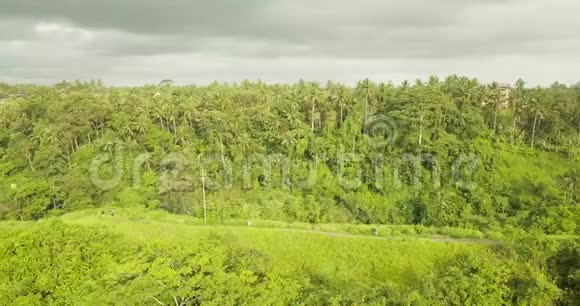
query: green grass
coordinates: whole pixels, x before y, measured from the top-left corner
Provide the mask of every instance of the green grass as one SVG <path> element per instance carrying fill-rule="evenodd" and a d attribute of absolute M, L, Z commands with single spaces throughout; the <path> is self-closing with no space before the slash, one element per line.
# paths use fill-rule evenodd
<path fill-rule="evenodd" d="M 379 225 L 357 224 L 314 224 L 299 222 L 288 222 L 268 220 L 252 220 L 251 228 L 284 229 L 288 229 L 310 231 L 359 235 L 363 235 L 367 236 L 371 234 L 373 228 L 378 228 L 378 236 L 382 237 L 395 238 L 399 237 L 406 238 L 444 238 L 446 237 L 458 239 L 484 239 L 500 240 L 503 238 L 501 233 L 487 232 L 482 232 L 477 230 L 446 227 L 437 228 L 435 227 L 427 227 L 420 225 Z M 186 215 L 176 215 L 161 211 L 157 211 L 140 208 L 131 208 L 105 207 L 100 209 L 92 209 L 74 212 L 60 217 L 64 220 L 92 223 L 109 215 L 110 209 L 114 209 L 116 213 L 116 219 L 144 222 L 163 222 L 173 224 L 179 224 L 197 226 L 204 225 L 204 220 Z M 215 224 L 213 220 L 209 220 L 208 224 L 218 227 L 240 227 L 247 228 L 246 220 L 231 219 Z M 106 214 L 102 216 L 98 216 L 101 210 Z"/>
<path fill-rule="evenodd" d="M 19 221 L 2 221 L 4 222 L 0 222 L 0 239 L 11 235 L 20 231 L 21 231 L 25 230 L 31 226 L 34 222 L 27 221 L 23 222 Z"/>
<path fill-rule="evenodd" d="M 417 281 L 440 261 L 450 257 L 465 249 L 484 249 L 488 247 L 484 244 L 433 241 L 426 237 L 439 237 L 439 230 L 410 226 L 380 226 L 379 233 L 384 237 L 374 237 L 370 235 L 370 225 L 345 225 L 341 224 L 315 225 L 266 221 L 254 221 L 253 227 L 241 226 L 238 221 L 223 225 L 203 225 L 203 221 L 189 216 L 173 215 L 160 211 L 119 208 L 115 208 L 115 217 L 108 214 L 101 215 L 97 209 L 74 212 L 60 217 L 64 222 L 88 226 L 102 226 L 131 239 L 148 240 L 170 240 L 175 243 L 187 244 L 214 235 L 219 235 L 240 245 L 267 253 L 273 264 L 272 272 L 290 276 L 295 272 L 306 272 L 334 282 L 346 282 L 354 278 L 370 280 L 374 282 L 389 282 L 399 286 L 408 286 Z M 10 228 L 12 232 L 29 228 L 30 223 L 2 222 L 0 229 Z M 450 229 L 441 229 L 444 233 Z"/>
<path fill-rule="evenodd" d="M 142 245 L 146 242 L 166 241 L 170 251 L 186 245 L 199 245 L 198 242 L 207 241 L 225 246 L 238 246 L 259 251 L 267 256 L 268 277 L 286 279 L 296 277 L 304 289 L 327 290 L 332 295 L 348 289 L 350 294 L 361 296 L 371 288 L 386 286 L 395 292 L 412 295 L 418 284 L 432 276 L 433 271 L 438 271 L 452 259 L 461 254 L 478 254 L 482 259 L 494 253 L 489 251 L 496 248 L 484 239 L 481 232 L 452 228 L 434 228 L 410 225 L 392 226 L 379 226 L 379 238 L 370 234 L 371 225 L 289 223 L 261 220 L 254 220 L 252 226 L 246 226 L 243 220 L 233 220 L 223 224 L 204 225 L 203 221 L 193 217 L 137 208 L 104 207 L 75 212 L 34 222 L 0 222 L 0 240 L 19 231 L 27 231 L 57 219 L 69 224 L 101 228 L 120 235 L 122 243 Z M 108 214 L 110 209 L 115 209 L 115 216 Z M 316 291 L 316 295 L 325 293 Z M 400 296 L 404 301 L 407 296 Z M 569 237 L 553 237 L 564 239 Z"/>
<path fill-rule="evenodd" d="M 532 150 L 528 148 L 518 148 L 516 152 L 509 150 L 505 150 L 499 151 L 499 164 L 496 170 L 499 176 L 502 180 L 516 184 L 521 183 L 522 180 L 530 180 L 536 183 L 544 182 L 549 183 L 557 176 L 563 174 L 570 169 L 578 167 L 577 162 L 570 159 L 563 158 L 559 155 L 555 153 Z"/>

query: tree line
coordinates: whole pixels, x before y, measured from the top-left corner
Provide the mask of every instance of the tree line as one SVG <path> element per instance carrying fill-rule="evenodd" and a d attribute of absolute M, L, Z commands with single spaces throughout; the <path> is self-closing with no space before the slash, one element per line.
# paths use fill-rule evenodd
<path fill-rule="evenodd" d="M 434 77 L 398 85 L 362 80 L 353 87 L 331 82 L 323 84 L 301 81 L 294 84 L 272 84 L 245 81 L 238 84 L 213 83 L 207 86 L 175 86 L 170 82 L 131 88 L 106 87 L 100 82 L 64 82 L 50 87 L 0 84 L 0 92 L 7 97 L 0 102 L 0 170 L 2 187 L 0 217 L 6 219 L 31 220 L 82 208 L 106 204 L 139 205 L 201 216 L 202 191 L 207 198 L 210 217 L 218 221 L 225 218 L 250 217 L 293 221 L 382 223 L 487 228 L 511 226 L 536 229 L 548 233 L 575 233 L 578 219 L 578 173 L 580 150 L 580 89 L 556 83 L 549 87 L 528 88 L 523 80 L 518 80 L 510 91 L 507 107 L 498 84 L 485 84 L 467 77 L 451 76 L 444 79 Z M 226 162 L 247 166 L 252 156 L 279 156 L 291 171 L 285 176 L 278 170 L 266 172 L 257 167 L 231 173 L 232 188 L 212 188 L 203 181 L 223 182 L 227 169 Z M 91 173 L 96 156 L 105 156 L 98 171 L 99 177 L 114 177 L 119 168 L 126 174 L 138 171 L 138 187 L 130 175 L 124 176 L 114 187 L 105 189 L 95 186 Z M 186 163 L 180 164 L 166 158 L 171 154 L 185 156 Z M 297 183 L 307 181 L 315 168 L 316 183 L 305 187 Z M 340 182 L 346 178 L 360 183 L 347 188 Z M 201 162 L 208 156 L 215 156 L 210 164 Z M 144 153 L 147 158 L 136 162 Z"/>

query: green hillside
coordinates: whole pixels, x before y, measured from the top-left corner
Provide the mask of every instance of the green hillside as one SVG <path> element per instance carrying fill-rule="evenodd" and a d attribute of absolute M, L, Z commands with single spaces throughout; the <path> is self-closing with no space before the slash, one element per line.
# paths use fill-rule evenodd
<path fill-rule="evenodd" d="M 335 83 L 266 84 L 261 82 L 181 86 L 169 82 L 141 87 L 107 87 L 99 82 L 65 82 L 52 86 L 0 85 L 0 185 L 0 300 L 19 304 L 236 305 L 240 304 L 431 305 L 527 305 L 578 304 L 580 286 L 578 244 L 580 217 L 580 89 L 561 86 L 528 88 L 520 79 L 506 97 L 504 89 L 464 77 L 454 76 L 393 84 L 362 80 L 353 87 Z"/>
<path fill-rule="evenodd" d="M 70 304 L 85 304 L 91 301 L 104 304 L 137 304 L 154 305 L 160 303 L 212 304 L 313 303 L 359 304 L 412 303 L 423 305 L 458 303 L 466 298 L 494 304 L 509 301 L 543 303 L 559 297 L 558 288 L 547 280 L 553 277 L 531 263 L 556 254 L 537 254 L 524 260 L 511 252 L 523 246 L 520 241 L 489 244 L 483 240 L 441 240 L 428 236 L 406 235 L 391 237 L 286 228 L 265 228 L 242 226 L 204 226 L 199 219 L 152 211 L 115 208 L 115 215 L 101 214 L 100 210 L 83 211 L 37 222 L 0 222 L 2 231 L 0 261 L 0 299 L 27 305 L 41 303 Z M 476 281 L 483 287 L 473 287 Z"/>

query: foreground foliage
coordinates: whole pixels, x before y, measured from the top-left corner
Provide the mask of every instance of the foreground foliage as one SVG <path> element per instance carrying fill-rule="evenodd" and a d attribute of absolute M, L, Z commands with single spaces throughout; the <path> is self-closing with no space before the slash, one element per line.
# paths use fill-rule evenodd
<path fill-rule="evenodd" d="M 578 257 L 568 252 L 577 250 L 578 245 L 572 241 L 558 242 L 525 236 L 501 246 L 466 245 L 423 241 L 385 241 L 375 238 L 325 237 L 310 233 L 279 231 L 271 232 L 266 229 L 241 229 L 233 233 L 219 228 L 191 227 L 187 230 L 174 222 L 149 224 L 138 221 L 119 221 L 111 217 L 88 226 L 73 223 L 86 223 L 88 219 L 49 220 L 34 224 L 0 239 L 0 299 L 19 305 L 58 304 L 139 304 L 150 305 L 165 304 L 186 305 L 209 304 L 222 305 L 245 304 L 386 304 L 446 305 L 517 304 L 546 305 L 558 302 L 571 303 L 578 300 Z M 562 262 L 567 262 L 567 270 L 562 270 Z"/>

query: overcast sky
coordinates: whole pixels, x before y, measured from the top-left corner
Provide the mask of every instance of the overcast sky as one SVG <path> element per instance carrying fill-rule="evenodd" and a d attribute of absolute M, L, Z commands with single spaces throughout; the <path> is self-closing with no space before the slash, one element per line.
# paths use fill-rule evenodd
<path fill-rule="evenodd" d="M 457 74 L 477 77 L 485 81 L 513 82 L 520 77 L 532 84 L 549 84 L 557 80 L 568 84 L 580 81 L 580 0 L 322 0 L 206 0 L 0 0 L 0 81 L 50 84 L 63 80 L 85 80 L 98 79 L 113 85 L 138 85 L 171 79 L 180 84 L 197 83 L 202 84 L 214 81 L 262 80 L 269 82 L 292 82 L 299 79 L 325 81 L 329 79 L 349 83 L 366 77 L 378 81 L 394 81 Z"/>

